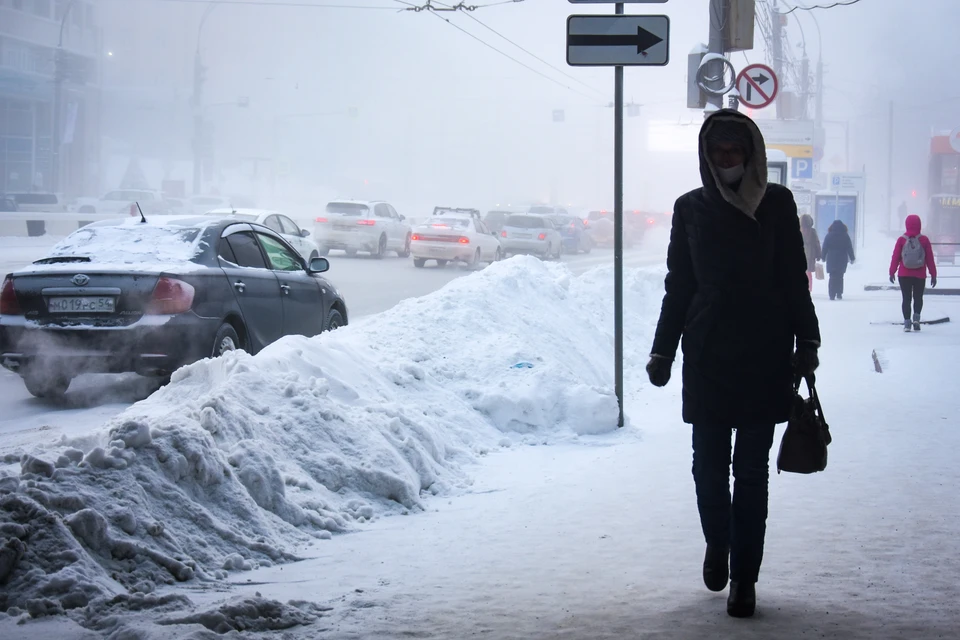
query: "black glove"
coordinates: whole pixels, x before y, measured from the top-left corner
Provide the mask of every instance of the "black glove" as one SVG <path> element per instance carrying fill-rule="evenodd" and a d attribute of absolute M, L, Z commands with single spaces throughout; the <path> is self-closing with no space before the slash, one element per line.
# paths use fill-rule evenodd
<path fill-rule="evenodd" d="M 932 276 L 931 279 L 931 287 L 934 288 L 937 286 L 937 278 L 936 276 Z"/>
<path fill-rule="evenodd" d="M 793 358 L 793 362 L 794 372 L 796 376 L 806 378 L 812 376 L 819 365 L 818 350 L 815 345 L 808 343 L 801 343 L 797 348 Z"/>
<path fill-rule="evenodd" d="M 669 381 L 671 377 L 672 360 L 666 357 L 652 354 L 646 368 L 651 384 L 657 387 L 664 387 Z"/>
<path fill-rule="evenodd" d="M 891 284 L 896 284 L 896 281 L 894 276 L 892 275 L 890 275 L 889 280 Z"/>

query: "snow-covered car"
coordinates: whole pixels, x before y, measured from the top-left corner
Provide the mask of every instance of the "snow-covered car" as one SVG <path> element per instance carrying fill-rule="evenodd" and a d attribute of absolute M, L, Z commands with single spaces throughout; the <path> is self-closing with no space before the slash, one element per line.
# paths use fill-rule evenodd
<path fill-rule="evenodd" d="M 318 257 L 308 263 L 279 234 L 263 226 L 229 218 L 169 216 L 145 221 L 127 218 L 95 222 L 76 231 L 54 246 L 46 257 L 5 277 L 0 292 L 0 365 L 21 375 L 30 394 L 53 399 L 65 395 L 73 377 L 84 373 L 127 372 L 164 377 L 183 365 L 239 348 L 254 353 L 285 335 L 312 336 L 347 324 L 347 308 L 336 288 L 320 274 L 329 269 L 328 259 Z"/>
<path fill-rule="evenodd" d="M 500 241 L 504 255 L 523 254 L 533 254 L 545 258 L 559 258 L 562 252 L 563 238 L 549 216 L 537 214 L 515 214 L 507 218 L 500 233 Z"/>
<path fill-rule="evenodd" d="M 503 252 L 496 232 L 489 230 L 479 216 L 448 213 L 431 217 L 428 221 L 414 228 L 411 240 L 411 250 L 416 268 L 423 268 L 428 260 L 435 260 L 438 266 L 443 267 L 449 262 L 459 262 L 466 266 L 474 266 L 482 262 L 494 263 L 503 257 Z"/>
<path fill-rule="evenodd" d="M 125 215 L 130 215 L 131 207 L 137 203 L 144 214 L 164 215 L 171 213 L 160 191 L 129 189 L 118 189 L 107 193 L 99 199 L 79 198 L 77 204 L 77 212 L 82 213 L 99 213 Z"/>
<path fill-rule="evenodd" d="M 204 214 L 209 216 L 232 217 L 238 220 L 260 224 L 278 233 L 308 261 L 320 256 L 319 246 L 311 239 L 307 237 L 311 235 L 310 230 L 302 228 L 291 218 L 279 212 L 257 209 L 227 209 L 215 209 Z"/>
<path fill-rule="evenodd" d="M 399 214 L 392 205 L 383 201 L 355 201 L 344 200 L 330 202 L 326 207 L 325 214 L 315 217 L 314 236 L 321 255 L 326 255 L 332 249 L 344 250 L 350 257 L 360 251 L 365 251 L 378 258 L 382 258 L 389 251 L 395 251 L 401 258 L 410 256 L 412 231 L 410 226 L 405 223 L 405 217 Z"/>

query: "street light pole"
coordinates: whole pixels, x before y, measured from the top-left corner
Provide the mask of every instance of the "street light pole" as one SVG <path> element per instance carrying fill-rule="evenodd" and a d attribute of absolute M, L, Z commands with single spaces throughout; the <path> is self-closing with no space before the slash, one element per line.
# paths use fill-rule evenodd
<path fill-rule="evenodd" d="M 61 152 L 62 134 L 61 130 L 62 92 L 62 85 L 66 75 L 66 69 L 65 54 L 63 50 L 63 39 L 65 26 L 76 0 L 71 0 L 65 8 L 60 27 L 58 43 L 54 59 L 54 94 L 51 160 L 51 192 L 59 192 L 61 180 Z"/>
<path fill-rule="evenodd" d="M 204 135 L 204 121 L 202 109 L 202 98 L 204 79 L 204 70 L 201 58 L 200 47 L 202 32 L 204 26 L 210 14 L 217 8 L 218 4 L 211 4 L 204 12 L 199 25 L 194 60 L 194 68 L 192 105 L 194 118 L 193 161 L 193 174 L 192 191 L 194 195 L 199 195 L 202 179 L 203 146 L 206 142 Z"/>

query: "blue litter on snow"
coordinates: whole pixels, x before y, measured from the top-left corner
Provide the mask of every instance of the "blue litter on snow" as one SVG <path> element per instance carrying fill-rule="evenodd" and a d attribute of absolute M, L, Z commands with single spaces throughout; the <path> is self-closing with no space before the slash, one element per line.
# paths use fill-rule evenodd
<path fill-rule="evenodd" d="M 530 369 L 534 367 L 535 366 L 531 363 L 527 362 L 521 362 L 516 364 L 511 368 L 522 369 Z"/>

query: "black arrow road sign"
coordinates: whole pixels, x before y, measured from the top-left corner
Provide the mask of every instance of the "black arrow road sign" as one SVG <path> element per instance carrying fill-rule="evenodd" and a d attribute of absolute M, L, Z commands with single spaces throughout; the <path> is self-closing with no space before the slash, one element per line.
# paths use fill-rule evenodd
<path fill-rule="evenodd" d="M 574 66 L 665 66 L 669 60 L 669 38 L 670 22 L 668 17 L 663 15 L 573 15 L 568 18 L 567 29 L 567 63 Z"/>
<path fill-rule="evenodd" d="M 637 35 L 627 34 L 622 35 L 616 34 L 571 34 L 568 41 L 568 45 L 574 47 L 582 46 L 591 47 L 636 46 L 638 55 L 644 55 L 648 49 L 664 41 L 664 39 L 648 31 L 641 26 L 637 26 Z"/>
<path fill-rule="evenodd" d="M 752 79 L 759 84 L 763 84 L 767 82 L 770 78 L 761 72 L 758 76 L 752 76 Z"/>

